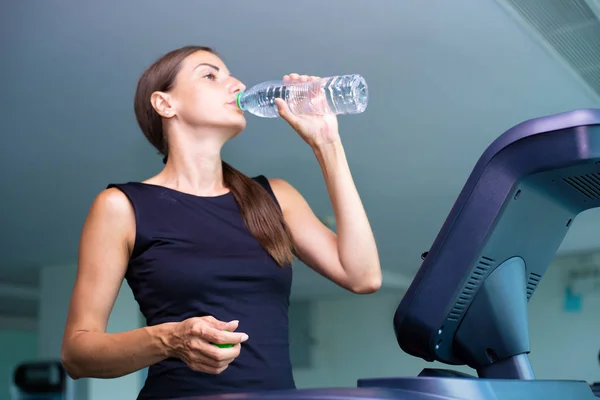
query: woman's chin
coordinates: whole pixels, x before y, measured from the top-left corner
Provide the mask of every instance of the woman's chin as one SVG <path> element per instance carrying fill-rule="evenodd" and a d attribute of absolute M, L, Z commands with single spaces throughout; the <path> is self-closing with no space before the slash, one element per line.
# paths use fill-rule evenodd
<path fill-rule="evenodd" d="M 243 124 L 239 123 L 241 124 L 237 124 L 229 126 L 228 126 L 226 130 L 225 129 L 226 135 L 228 140 L 236 137 L 245 129 L 246 125 L 245 123 Z"/>
<path fill-rule="evenodd" d="M 234 137 L 238 135 L 245 129 L 247 124 L 245 118 L 241 117 L 239 121 L 232 122 L 231 126 L 230 124 L 231 129 L 231 131 L 230 129 L 232 136 L 230 137 Z"/>

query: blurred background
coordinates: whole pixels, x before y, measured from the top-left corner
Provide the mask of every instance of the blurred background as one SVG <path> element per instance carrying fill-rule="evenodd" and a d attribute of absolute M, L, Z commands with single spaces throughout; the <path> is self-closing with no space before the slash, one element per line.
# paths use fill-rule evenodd
<path fill-rule="evenodd" d="M 361 73 L 369 83 L 370 101 L 365 114 L 339 117 L 340 129 L 353 175 L 375 232 L 384 272 L 383 289 L 371 296 L 352 295 L 332 285 L 300 263 L 296 265 L 290 314 L 292 353 L 297 387 L 354 386 L 361 377 L 415 375 L 430 364 L 402 353 L 395 341 L 392 324 L 393 313 L 421 263 L 420 254 L 429 248 L 480 155 L 497 136 L 524 120 L 580 108 L 600 107 L 600 0 L 316 0 L 124 1 L 26 0 L 0 3 L 0 114 L 1 118 L 0 179 L 0 398 L 8 398 L 8 386 L 15 366 L 24 361 L 60 359 L 60 345 L 77 264 L 77 246 L 83 221 L 94 197 L 111 182 L 143 180 L 159 171 L 163 162 L 138 129 L 133 112 L 133 96 L 138 77 L 149 64 L 169 50 L 188 44 L 209 45 L 218 51 L 233 74 L 248 86 L 293 72 L 324 76 Z M 600 380 L 598 353 L 600 346 L 599 210 L 589 210 L 577 217 L 530 303 L 531 363 L 538 379 Z M 281 119 L 267 120 L 248 115 L 248 129 L 226 146 L 222 157 L 247 174 L 284 178 L 301 191 L 320 218 L 331 223 L 332 210 L 319 167 L 307 145 Z M 115 380 L 83 380 L 80 399 L 134 399 L 144 380 L 144 370 Z M 108 325 L 113 333 L 145 324 L 128 286 L 124 283 Z"/>

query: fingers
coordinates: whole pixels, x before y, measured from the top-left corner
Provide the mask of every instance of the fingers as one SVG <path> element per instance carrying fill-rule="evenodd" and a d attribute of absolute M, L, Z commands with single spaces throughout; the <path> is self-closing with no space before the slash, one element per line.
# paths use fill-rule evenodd
<path fill-rule="evenodd" d="M 181 359 L 192 369 L 214 374 L 218 374 L 224 371 L 235 358 L 239 356 L 242 343 L 248 340 L 248 334 L 241 332 L 235 332 L 239 324 L 237 320 L 226 322 L 218 320 L 211 316 L 190 318 L 178 325 L 179 329 L 175 336 L 181 342 L 176 355 Z"/>
<path fill-rule="evenodd" d="M 214 346 L 207 346 L 210 347 L 203 351 L 196 351 L 190 355 L 189 359 L 185 361 L 192 369 L 213 374 L 219 374 L 225 370 L 230 364 L 240 353 L 240 344 L 228 349 L 220 349 Z"/>
<path fill-rule="evenodd" d="M 241 344 L 236 344 L 231 347 L 223 348 L 213 345 L 213 344 L 201 339 L 197 339 L 192 345 L 193 355 L 191 360 L 201 362 L 214 367 L 218 367 L 229 363 L 239 356 L 241 349 Z"/>
<path fill-rule="evenodd" d="M 289 107 L 287 103 L 282 99 L 278 98 L 275 98 L 275 102 L 279 113 L 283 118 L 287 118 L 290 111 L 289 112 Z"/>
<path fill-rule="evenodd" d="M 223 330 L 218 330 L 214 329 L 208 331 L 205 337 L 209 342 L 219 344 L 237 344 L 242 343 L 249 339 L 247 333 L 237 332 L 231 332 Z"/>
<path fill-rule="evenodd" d="M 244 342 L 248 339 L 248 334 L 241 332 L 230 332 L 232 331 L 218 329 L 209 324 L 199 322 L 193 326 L 193 333 L 209 343 L 228 344 L 236 344 Z M 237 329 L 237 320 L 236 324 L 232 326 Z M 228 325 L 220 325 L 224 327 Z"/>
<path fill-rule="evenodd" d="M 296 81 L 303 82 L 317 80 L 321 77 L 305 75 L 301 75 L 297 73 L 292 73 L 290 74 L 284 75 L 283 80 L 286 81 Z"/>
<path fill-rule="evenodd" d="M 278 111 L 279 115 L 295 129 L 297 128 L 298 122 L 297 118 L 291 111 L 288 104 L 283 100 L 279 98 L 276 98 L 275 101 Z"/>
<path fill-rule="evenodd" d="M 222 324 L 222 326 L 215 326 L 215 328 L 222 330 L 233 332 L 234 331 L 238 328 L 239 322 L 238 320 L 232 320 L 234 321 L 227 322 Z"/>
<path fill-rule="evenodd" d="M 229 338 L 225 335 L 219 335 L 203 334 L 197 336 L 189 341 L 188 346 L 189 350 L 187 356 L 190 362 L 203 364 L 215 368 L 219 368 L 227 365 L 240 355 L 241 345 L 239 339 L 233 338 Z M 216 342 L 227 343 L 235 343 L 228 347 L 220 347 L 215 345 Z M 237 333 L 223 332 L 232 335 L 238 335 Z M 213 330 L 220 333 L 221 331 Z"/>
<path fill-rule="evenodd" d="M 206 322 L 211 326 L 216 329 L 221 330 L 235 331 L 237 328 L 239 324 L 239 320 L 234 320 L 227 322 L 222 321 L 218 320 L 212 316 L 208 316 L 204 317 L 201 317 L 202 320 Z"/>
<path fill-rule="evenodd" d="M 205 322 L 206 322 L 212 327 L 220 331 L 226 331 L 233 332 L 238 328 L 239 322 L 238 320 L 234 320 L 227 322 L 222 321 L 218 320 L 211 316 L 210 316 L 200 318 Z"/>
<path fill-rule="evenodd" d="M 207 346 L 202 352 L 207 361 L 208 362 L 216 366 L 223 365 L 223 363 L 229 363 L 239 356 L 241 349 L 241 344 L 236 344 L 231 347 L 223 348 L 212 345 Z"/>

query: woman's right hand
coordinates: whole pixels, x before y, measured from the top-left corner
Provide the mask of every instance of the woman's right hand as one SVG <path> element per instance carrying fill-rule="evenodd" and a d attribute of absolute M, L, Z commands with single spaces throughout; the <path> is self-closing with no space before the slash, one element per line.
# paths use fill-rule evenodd
<path fill-rule="evenodd" d="M 238 326 L 238 321 L 222 322 L 211 316 L 194 317 L 175 324 L 170 335 L 168 346 L 168 356 L 178 358 L 185 362 L 192 370 L 213 374 L 221 374 L 235 358 L 239 355 L 242 343 L 248 339 L 248 335 L 240 332 L 234 332 Z M 232 344 L 233 346 L 224 348 L 214 345 L 217 344 Z"/>

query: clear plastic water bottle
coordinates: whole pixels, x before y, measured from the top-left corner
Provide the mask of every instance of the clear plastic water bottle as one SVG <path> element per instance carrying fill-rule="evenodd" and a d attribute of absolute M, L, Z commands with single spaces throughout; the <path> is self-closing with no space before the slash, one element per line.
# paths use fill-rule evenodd
<path fill-rule="evenodd" d="M 368 102 L 368 85 L 362 76 L 355 74 L 321 78 L 310 82 L 288 81 L 267 81 L 254 86 L 244 92 L 239 93 L 237 97 L 237 104 L 239 108 L 260 117 L 273 118 L 280 116 L 274 98 L 281 98 L 285 100 L 293 113 L 298 115 L 305 114 L 315 114 L 319 115 L 332 114 L 354 114 L 361 113 L 366 109 Z"/>

